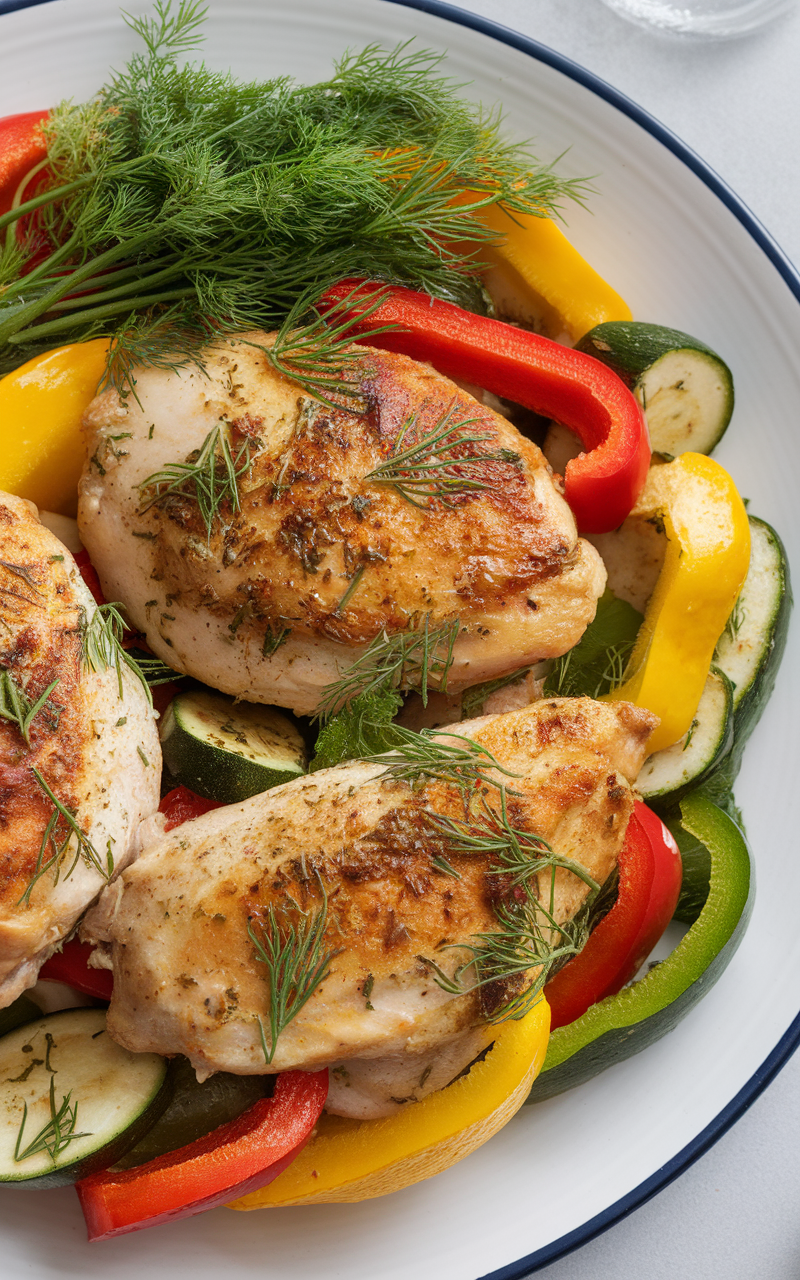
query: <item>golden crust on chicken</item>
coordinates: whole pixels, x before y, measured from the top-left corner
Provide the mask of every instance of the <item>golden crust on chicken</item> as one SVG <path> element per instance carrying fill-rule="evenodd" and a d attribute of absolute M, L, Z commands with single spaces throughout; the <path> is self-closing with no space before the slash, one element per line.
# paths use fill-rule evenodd
<path fill-rule="evenodd" d="M 135 400 L 108 390 L 93 402 L 85 416 L 89 460 L 82 479 L 79 518 L 82 535 L 109 598 L 121 599 L 156 653 L 168 663 L 223 691 L 248 699 L 313 712 L 323 691 L 377 636 L 451 624 L 459 628 L 448 686 L 456 690 L 542 658 L 560 655 L 574 645 L 592 618 L 606 575 L 595 549 L 577 536 L 574 520 L 540 451 L 504 419 L 429 367 L 400 355 L 358 347 L 347 373 L 358 389 L 356 404 L 337 395 L 338 406 L 326 405 L 274 370 L 261 349 L 274 339 L 255 332 L 219 343 L 204 354 L 204 372 L 193 365 L 176 371 L 137 370 Z M 479 482 L 430 497 L 383 482 L 374 473 L 410 444 L 428 438 L 441 423 L 459 424 L 460 437 L 482 436 L 478 443 L 457 443 L 448 455 L 451 473 Z M 226 440 L 237 487 L 207 520 L 186 469 L 203 464 L 203 448 Z M 477 465 L 467 460 L 476 452 L 490 457 Z"/>

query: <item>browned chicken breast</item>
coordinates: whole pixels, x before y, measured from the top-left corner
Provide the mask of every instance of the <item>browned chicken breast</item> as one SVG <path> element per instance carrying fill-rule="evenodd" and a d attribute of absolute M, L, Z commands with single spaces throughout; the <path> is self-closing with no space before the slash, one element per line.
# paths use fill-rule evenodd
<path fill-rule="evenodd" d="M 151 846 L 103 895 L 84 922 L 84 936 L 98 943 L 115 976 L 108 1024 L 111 1034 L 130 1050 L 186 1054 L 202 1077 L 220 1069 L 245 1074 L 332 1066 L 329 1107 L 340 1114 L 364 1117 L 386 1114 L 449 1082 L 488 1042 L 487 1024 L 522 998 L 538 972 L 533 934 L 547 947 L 563 944 L 562 930 L 586 902 L 591 880 L 600 886 L 614 868 L 633 803 L 629 782 L 639 772 L 654 716 L 628 704 L 561 699 L 542 701 L 517 712 L 466 722 L 457 728 L 495 758 L 482 785 L 467 791 L 440 777 L 412 780 L 378 763 L 355 762 L 325 770 L 184 824 Z M 485 949 L 505 939 L 519 963 L 487 962 Z M 318 978 L 292 1017 L 292 1000 L 309 974 Z"/>
<path fill-rule="evenodd" d="M 220 343 L 205 353 L 205 370 L 138 370 L 135 398 L 123 403 L 112 389 L 95 400 L 85 416 L 89 460 L 81 482 L 80 532 L 109 598 L 120 599 L 157 654 L 172 666 L 244 699 L 288 706 L 303 714 L 315 710 L 321 693 L 377 636 L 449 624 L 459 627 L 448 687 L 458 689 L 539 659 L 560 655 L 575 644 L 594 614 L 606 574 L 596 550 L 577 536 L 574 520 L 540 451 L 502 418 L 430 368 L 399 355 L 361 348 L 349 374 L 359 386 L 358 408 L 340 396 L 340 407 L 330 408 L 275 371 L 258 346 L 273 339 L 257 332 Z M 395 455 L 429 437 L 442 423 L 458 426 L 448 475 L 476 480 L 480 487 L 433 497 L 399 489 L 372 474 Z M 239 477 L 213 511 L 198 487 L 198 471 L 223 484 L 222 447 L 229 449 L 229 474 Z M 463 461 L 476 452 L 493 456 L 481 464 Z M 484 439 L 470 445 L 461 438 L 476 434 Z"/>
<path fill-rule="evenodd" d="M 0 1006 L 5 1006 L 35 982 L 39 967 L 69 932 L 115 870 L 125 865 L 135 853 L 139 821 L 158 807 L 161 764 L 158 735 L 145 692 L 126 667 L 103 662 L 102 618 L 67 549 L 38 521 L 31 503 L 0 493 Z"/>

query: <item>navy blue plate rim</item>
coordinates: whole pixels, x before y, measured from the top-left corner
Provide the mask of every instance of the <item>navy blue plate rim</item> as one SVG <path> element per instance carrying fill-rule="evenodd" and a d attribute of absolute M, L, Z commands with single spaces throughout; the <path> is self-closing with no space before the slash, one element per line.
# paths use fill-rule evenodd
<path fill-rule="evenodd" d="M 556 69 L 616 107 L 668 148 L 717 195 L 755 240 L 800 303 L 800 274 L 749 208 L 703 160 L 657 119 L 602 79 L 556 51 L 512 29 L 440 0 L 381 0 L 427 13 L 481 33 Z M 476 1280 L 519 1280 L 579 1248 L 615 1225 L 666 1187 L 709 1150 L 750 1107 L 800 1046 L 800 1017 L 799 1013 L 770 1054 L 738 1093 L 697 1136 L 661 1168 L 615 1203 L 571 1232 L 535 1252 L 489 1273 Z M 0 15 L 46 3 L 53 0 L 0 0 Z"/>

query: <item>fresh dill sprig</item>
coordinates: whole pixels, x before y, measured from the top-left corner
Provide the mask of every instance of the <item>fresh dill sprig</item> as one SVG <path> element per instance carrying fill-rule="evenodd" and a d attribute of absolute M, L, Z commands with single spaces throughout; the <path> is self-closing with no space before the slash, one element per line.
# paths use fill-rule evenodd
<path fill-rule="evenodd" d="M 170 667 L 160 659 L 151 654 L 143 652 L 138 650 L 134 653 L 126 650 L 128 657 L 132 660 L 150 688 L 179 681 L 186 678 L 184 674 L 177 671 Z"/>
<path fill-rule="evenodd" d="M 222 509 L 228 506 L 233 514 L 240 510 L 239 481 L 248 471 L 251 463 L 251 449 L 257 443 L 249 438 L 243 440 L 235 455 L 232 451 L 228 429 L 225 423 L 220 423 L 208 433 L 199 449 L 192 451 L 184 462 L 169 463 L 161 470 L 149 476 L 138 485 L 142 500 L 139 507 L 139 514 L 143 514 L 153 506 L 169 496 L 181 496 L 196 504 L 206 529 L 207 538 L 210 542 L 215 522 L 222 519 Z"/>
<path fill-rule="evenodd" d="M 481 219 L 481 208 L 497 202 L 509 211 L 550 217 L 566 199 L 582 199 L 586 185 L 559 177 L 522 146 L 503 139 L 500 117 L 460 97 L 462 86 L 441 75 L 442 55 L 406 44 L 387 51 L 374 45 L 340 59 L 328 81 L 305 87 L 285 77 L 246 84 L 205 64 L 181 63 L 198 44 L 204 11 L 199 3 L 157 1 L 152 17 L 126 19 L 145 46 L 86 104 L 64 103 L 51 112 L 44 127 L 49 153 L 35 194 L 0 217 L 0 372 L 11 370 L 48 346 L 100 336 L 112 337 L 111 380 L 129 390 L 137 363 L 173 368 L 196 358 L 203 343 L 220 334 L 279 328 L 303 299 L 306 307 L 340 279 L 356 276 L 407 284 L 473 308 L 479 306 L 481 250 L 495 235 Z M 319 331 L 318 340 L 283 339 L 275 356 L 292 376 L 317 382 L 323 393 L 341 355 L 334 338 Z"/>
<path fill-rule="evenodd" d="M 513 824 L 509 814 L 506 787 L 499 787 L 499 809 L 482 794 L 465 819 L 427 813 L 433 827 L 446 837 L 452 853 L 490 856 L 489 873 L 500 877 L 504 886 L 503 899 L 493 908 L 499 929 L 477 933 L 470 943 L 449 944 L 449 949 L 467 948 L 471 954 L 450 976 L 436 962 L 427 957 L 419 957 L 431 966 L 436 983 L 450 994 L 460 994 L 523 977 L 532 969 L 539 970 L 533 981 L 511 995 L 489 1019 L 495 1021 L 522 1018 L 536 1002 L 554 964 L 579 951 L 586 939 L 579 923 L 572 921 L 559 924 L 554 917 L 556 869 L 565 868 L 584 882 L 595 895 L 601 888 L 579 862 L 556 853 L 544 839 Z M 472 982 L 465 986 L 464 977 L 471 968 L 475 976 Z"/>
<path fill-rule="evenodd" d="M 741 598 L 738 596 L 732 611 L 727 620 L 724 634 L 728 636 L 732 642 L 736 639 L 746 619 L 746 611 L 744 608 Z"/>
<path fill-rule="evenodd" d="M 327 896 L 320 878 L 322 905 L 314 913 L 305 913 L 298 907 L 268 905 L 265 919 L 259 920 L 260 936 L 256 935 L 252 919 L 248 920 L 247 932 L 256 952 L 257 959 L 266 966 L 269 985 L 269 1044 L 266 1038 L 262 1018 L 258 1018 L 265 1062 L 269 1065 L 273 1060 L 280 1034 L 296 1016 L 329 975 L 331 962 L 341 951 L 324 947 L 327 918 Z"/>
<path fill-rule="evenodd" d="M 72 1142 L 84 1137 L 92 1136 L 90 1132 L 76 1132 L 78 1113 L 78 1103 L 71 1104 L 72 1091 L 63 1096 L 60 1106 L 56 1109 L 55 1096 L 55 1072 L 50 1077 L 49 1103 L 50 1107 L 50 1118 L 24 1148 L 22 1146 L 28 1113 L 27 1101 L 23 1101 L 23 1114 L 14 1149 L 14 1162 L 19 1163 L 46 1150 L 54 1164 L 61 1153 Z"/>
<path fill-rule="evenodd" d="M 480 417 L 458 418 L 455 399 L 430 428 L 419 431 L 419 413 L 412 413 L 403 423 L 389 455 L 375 468 L 364 477 L 365 482 L 391 486 L 403 498 L 416 507 L 423 508 L 436 498 L 445 505 L 453 505 L 453 498 L 495 487 L 487 480 L 486 466 L 495 462 L 521 466 L 520 454 L 505 448 L 487 452 L 474 449 L 492 438 L 489 431 L 464 432 L 467 428 L 481 421 Z"/>
<path fill-rule="evenodd" d="M 0 667 L 0 718 L 15 724 L 26 744 L 30 746 L 30 730 L 32 722 L 40 712 L 44 712 L 50 717 L 51 727 L 57 728 L 62 709 L 50 703 L 50 696 L 59 683 L 59 678 L 54 679 L 51 683 L 36 700 L 32 701 L 25 690 L 15 679 L 11 671 L 4 667 Z"/>
<path fill-rule="evenodd" d="M 137 660 L 123 647 L 122 640 L 126 627 L 117 603 L 106 603 L 98 606 L 89 618 L 84 614 L 81 628 L 82 632 L 83 663 L 92 672 L 102 672 L 114 666 L 117 674 L 119 698 L 123 697 L 124 689 L 122 672 L 126 666 L 140 683 L 146 695 L 149 707 L 153 706 L 149 683 Z"/>
<path fill-rule="evenodd" d="M 114 861 L 110 839 L 107 845 L 105 861 L 78 823 L 74 812 L 59 800 L 37 768 L 32 767 L 31 772 L 38 785 L 53 806 L 53 811 L 45 828 L 31 878 L 17 905 L 29 905 L 33 888 L 48 871 L 53 870 L 56 885 L 62 876 L 66 880 L 72 875 L 81 859 L 86 866 L 95 870 L 108 882 L 114 871 Z M 74 840 L 73 861 L 64 872 L 63 864 Z"/>
<path fill-rule="evenodd" d="M 452 664 L 454 647 L 459 631 L 459 619 L 454 619 L 437 627 L 432 626 L 430 615 L 426 615 L 421 629 L 388 635 L 384 630 L 378 635 L 356 661 L 347 668 L 340 678 L 323 688 L 315 717 L 324 724 L 340 708 L 347 707 L 356 696 L 385 688 L 418 690 L 426 706 L 430 685 L 445 693 L 447 688 L 447 677 Z"/>
<path fill-rule="evenodd" d="M 497 774 L 511 778 L 518 776 L 500 764 L 489 750 L 474 740 L 447 730 L 425 729 L 418 733 L 393 722 L 386 731 L 389 749 L 380 753 L 363 757 L 367 762 L 381 765 L 385 768 L 382 776 L 417 787 L 435 781 L 447 783 L 465 792 L 474 792 L 482 786 L 497 786 Z"/>

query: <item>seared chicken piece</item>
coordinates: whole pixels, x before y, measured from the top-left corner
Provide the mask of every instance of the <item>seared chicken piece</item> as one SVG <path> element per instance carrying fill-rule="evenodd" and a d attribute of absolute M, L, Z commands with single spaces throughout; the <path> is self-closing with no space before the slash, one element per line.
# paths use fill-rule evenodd
<path fill-rule="evenodd" d="M 577 535 L 574 520 L 540 451 L 501 417 L 430 368 L 400 355 L 362 348 L 348 375 L 358 380 L 363 415 L 349 407 L 329 408 L 274 371 L 259 346 L 273 339 L 257 332 L 222 342 L 205 353 L 205 371 L 138 369 L 135 396 L 122 403 L 113 389 L 96 398 L 85 415 L 89 459 L 81 482 L 80 529 L 108 598 L 121 600 L 155 652 L 170 665 L 236 697 L 313 712 L 322 691 L 375 637 L 448 623 L 461 624 L 448 685 L 453 691 L 539 659 L 560 655 L 576 643 L 595 611 L 606 577 L 599 555 Z M 395 488 L 366 477 L 390 457 L 405 427 L 401 450 L 431 431 L 450 411 L 452 423 L 468 423 L 461 434 L 486 434 L 479 445 L 458 445 L 454 454 L 510 452 L 471 471 L 488 487 L 441 498 L 406 500 Z M 218 428 L 229 440 L 241 509 L 225 499 L 209 533 L 191 483 L 164 469 L 193 460 Z M 160 471 L 162 486 L 147 482 Z"/>
<path fill-rule="evenodd" d="M 187 1055 L 202 1078 L 220 1069 L 243 1074 L 332 1066 L 330 1108 L 360 1117 L 384 1114 L 450 1081 L 489 1041 L 487 1023 L 532 983 L 536 968 L 512 976 L 495 970 L 493 980 L 476 988 L 471 946 L 484 946 L 478 935 L 497 935 L 525 901 L 525 876 L 502 871 L 497 851 L 470 851 L 443 831 L 439 817 L 463 818 L 465 792 L 438 778 L 416 788 L 374 763 L 355 762 L 325 770 L 187 823 L 151 846 L 104 894 L 84 922 L 83 936 L 102 945 L 96 955 L 114 968 L 114 993 L 107 1024 L 112 1035 L 130 1050 Z M 628 782 L 639 772 L 654 716 L 629 704 L 562 699 L 543 701 L 513 713 L 465 722 L 457 730 L 488 750 L 511 776 L 492 775 L 507 784 L 507 816 L 511 827 L 547 842 L 557 859 L 527 883 L 549 905 L 553 874 L 553 917 L 559 925 L 573 919 L 591 890 L 563 861 L 575 860 L 601 885 L 615 866 L 634 800 Z M 316 963 L 330 954 L 330 971 L 273 1042 L 269 1021 L 274 1002 L 268 966 L 258 948 L 288 937 L 288 926 L 308 930 L 313 919 L 325 923 Z M 470 830 L 486 832 L 481 801 L 473 792 Z M 499 814 L 500 791 L 487 784 L 483 798 Z M 440 985 L 442 974 L 456 981 L 455 993 Z"/>
<path fill-rule="evenodd" d="M 102 620 L 69 552 L 37 519 L 33 505 L 21 499 L 0 493 L 0 875 L 0 1006 L 4 1007 L 35 982 L 41 964 L 67 935 L 114 871 L 126 865 L 137 851 L 136 834 L 140 820 L 158 807 L 161 763 L 157 729 L 142 686 L 126 667 L 90 670 L 87 654 L 100 669 L 103 662 L 92 644 Z M 27 725 L 26 718 L 51 685 L 50 694 Z"/>

